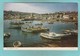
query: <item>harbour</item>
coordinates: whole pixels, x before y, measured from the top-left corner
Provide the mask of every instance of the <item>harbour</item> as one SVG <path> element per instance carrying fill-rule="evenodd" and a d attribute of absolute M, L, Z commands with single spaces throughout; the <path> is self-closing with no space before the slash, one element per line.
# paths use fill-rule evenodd
<path fill-rule="evenodd" d="M 78 7 L 77 3 L 38 3 L 40 2 L 36 3 L 35 2 L 33 3 L 5 3 L 4 8 L 4 20 L 3 18 L 4 28 L 3 38 L 4 42 L 3 43 L 4 47 L 14 47 L 12 48 L 19 47 L 78 47 Z"/>
<path fill-rule="evenodd" d="M 77 47 L 77 35 L 73 36 L 74 35 L 66 37 L 59 40 L 51 40 L 40 37 L 40 33 L 42 32 L 36 32 L 38 33 L 34 32 L 24 32 L 20 29 L 12 29 L 8 28 L 10 27 L 10 24 L 11 20 L 5 20 L 4 23 L 5 27 L 4 25 L 4 31 L 5 33 L 8 32 L 11 34 L 10 38 L 5 38 L 4 41 L 4 47 L 13 47 L 13 43 L 16 41 L 20 41 L 22 45 L 21 47 L 63 47 L 68 46 Z M 44 22 L 42 23 L 41 21 L 33 21 L 32 24 L 35 25 L 33 24 L 38 24 L 40 22 L 44 25 L 43 26 L 49 29 L 49 32 L 62 33 L 64 33 L 62 32 L 68 29 L 71 30 L 75 30 L 76 28 L 74 24 L 75 23 L 69 22 L 67 24 L 64 22 L 54 22 L 54 24 L 48 24 L 48 22 Z M 28 21 L 23 21 L 24 23 Z M 76 43 L 75 44 L 75 45 L 72 44 Z M 45 33 L 44 31 L 43 33 Z"/>

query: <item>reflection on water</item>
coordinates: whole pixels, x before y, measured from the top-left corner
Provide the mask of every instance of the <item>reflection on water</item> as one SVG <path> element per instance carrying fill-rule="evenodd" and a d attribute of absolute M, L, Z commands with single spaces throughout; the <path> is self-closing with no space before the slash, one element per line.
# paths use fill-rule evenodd
<path fill-rule="evenodd" d="M 13 46 L 13 42 L 18 41 L 20 41 L 24 47 L 38 46 L 39 44 L 43 44 L 43 46 L 46 45 L 47 41 L 49 44 L 51 41 L 52 40 L 48 41 L 46 40 L 41 38 L 39 34 L 41 33 L 31 33 L 23 32 L 19 29 L 9 29 L 10 25 L 9 22 L 10 24 L 10 20 L 5 20 L 4 23 L 4 32 L 10 32 L 11 33 L 11 37 L 7 39 L 4 39 L 4 46 L 7 47 L 12 47 Z M 52 32 L 61 33 L 65 30 L 67 29 L 71 29 L 69 30 L 75 29 L 75 25 L 72 23 L 65 23 L 59 22 L 55 22 L 52 24 L 48 24 L 47 22 L 43 22 L 43 26 L 49 29 L 51 33 Z M 33 24 L 38 23 L 41 21 L 33 21 L 32 24 L 35 25 Z M 57 42 L 56 41 L 56 43 L 57 43 Z M 57 46 L 57 45 L 56 44 L 56 46 Z"/>

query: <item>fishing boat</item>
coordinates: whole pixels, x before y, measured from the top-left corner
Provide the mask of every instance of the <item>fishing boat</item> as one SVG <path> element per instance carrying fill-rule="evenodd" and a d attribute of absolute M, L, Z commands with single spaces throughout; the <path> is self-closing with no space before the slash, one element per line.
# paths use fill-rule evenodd
<path fill-rule="evenodd" d="M 20 25 L 25 23 L 22 22 L 12 22 L 9 24 L 14 25 Z"/>
<path fill-rule="evenodd" d="M 8 38 L 12 35 L 10 33 L 4 33 L 4 38 Z"/>
<path fill-rule="evenodd" d="M 78 30 L 73 30 L 70 32 L 74 33 L 78 33 Z"/>
<path fill-rule="evenodd" d="M 50 32 L 48 33 L 40 33 L 40 36 L 44 38 L 51 39 L 61 39 L 61 38 L 72 34 L 58 34 L 54 32 Z"/>
<path fill-rule="evenodd" d="M 37 25 L 43 25 L 43 23 L 37 23 L 39 24 L 34 24 Z"/>
<path fill-rule="evenodd" d="M 41 25 L 37 25 L 27 24 L 26 26 L 28 27 L 23 27 L 22 25 L 21 29 L 22 31 L 27 32 L 38 32 L 49 31 L 49 29 L 44 27 Z"/>
<path fill-rule="evenodd" d="M 25 23 L 21 22 L 12 22 L 11 21 L 9 29 L 10 28 L 12 28 L 15 29 L 13 28 L 17 29 L 21 29 L 21 26 Z"/>
<path fill-rule="evenodd" d="M 48 31 L 49 29 L 42 27 L 29 27 L 25 28 L 21 28 L 22 31 L 29 32 L 39 32 Z"/>
<path fill-rule="evenodd" d="M 68 34 L 69 33 L 74 34 L 72 33 L 77 34 L 78 34 L 78 30 L 66 30 L 63 32 Z"/>
<path fill-rule="evenodd" d="M 63 33 L 66 34 L 71 33 L 71 30 L 64 30 Z"/>
<path fill-rule="evenodd" d="M 32 23 L 32 21 L 28 21 L 25 23 Z"/>
<path fill-rule="evenodd" d="M 15 41 L 13 44 L 14 47 L 20 47 L 22 45 L 20 41 Z"/>

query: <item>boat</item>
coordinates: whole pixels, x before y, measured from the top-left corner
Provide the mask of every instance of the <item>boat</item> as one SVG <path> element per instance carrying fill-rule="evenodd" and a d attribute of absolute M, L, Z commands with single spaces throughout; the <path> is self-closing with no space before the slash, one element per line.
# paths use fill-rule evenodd
<path fill-rule="evenodd" d="M 4 38 L 8 38 L 12 35 L 10 33 L 4 33 Z"/>
<path fill-rule="evenodd" d="M 25 23 L 32 23 L 32 21 L 28 21 Z"/>
<path fill-rule="evenodd" d="M 49 29 L 44 27 L 41 26 L 43 25 L 37 25 L 27 24 L 26 27 L 22 26 L 21 29 L 22 31 L 27 32 L 38 32 L 49 31 Z"/>
<path fill-rule="evenodd" d="M 8 28 L 13 29 L 21 29 L 21 26 L 25 23 L 21 22 L 11 22 L 10 25 L 10 27 Z"/>
<path fill-rule="evenodd" d="M 73 30 L 70 32 L 74 33 L 78 33 L 78 30 Z"/>
<path fill-rule="evenodd" d="M 72 34 L 58 34 L 54 32 L 50 32 L 48 33 L 40 33 L 40 36 L 44 38 L 51 39 L 55 39 L 53 40 L 57 39 L 55 40 L 60 39 L 61 39 L 61 38 Z"/>
<path fill-rule="evenodd" d="M 48 28 L 40 27 L 28 27 L 26 28 L 21 28 L 22 31 L 27 32 L 38 32 L 49 31 L 49 29 Z"/>
<path fill-rule="evenodd" d="M 20 41 L 15 41 L 13 44 L 14 47 L 20 47 L 22 45 Z"/>
<path fill-rule="evenodd" d="M 34 24 L 37 25 L 43 25 L 43 23 L 37 23 L 39 24 Z"/>
<path fill-rule="evenodd" d="M 64 33 L 67 34 L 71 33 L 72 35 L 77 34 L 78 34 L 78 30 L 65 30 Z"/>
<path fill-rule="evenodd" d="M 71 30 L 64 30 L 63 33 L 66 34 L 71 33 Z"/>
<path fill-rule="evenodd" d="M 9 29 L 21 29 L 21 25 L 10 25 Z"/>
<path fill-rule="evenodd" d="M 22 19 L 22 21 L 33 21 L 35 19 Z"/>
<path fill-rule="evenodd" d="M 24 22 L 10 22 L 11 25 L 20 25 L 24 24 Z"/>

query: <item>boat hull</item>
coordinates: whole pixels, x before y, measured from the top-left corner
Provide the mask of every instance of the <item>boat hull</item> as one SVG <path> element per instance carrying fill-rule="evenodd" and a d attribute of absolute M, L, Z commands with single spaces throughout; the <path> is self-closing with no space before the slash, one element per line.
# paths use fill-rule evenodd
<path fill-rule="evenodd" d="M 39 36 L 46 39 L 56 40 L 60 40 L 61 38 L 62 37 L 57 37 L 51 38 L 44 36 Z"/>
<path fill-rule="evenodd" d="M 61 39 L 65 37 L 72 35 L 70 34 L 56 34 L 56 36 L 52 35 L 50 36 L 49 34 L 45 33 L 41 33 L 40 36 L 47 39 L 56 39 L 54 40 L 59 39 Z"/>
<path fill-rule="evenodd" d="M 22 45 L 20 41 L 15 41 L 13 44 L 14 47 L 20 47 Z"/>
<path fill-rule="evenodd" d="M 46 28 L 45 28 L 43 29 L 22 29 L 23 32 L 45 32 L 50 30 Z"/>

